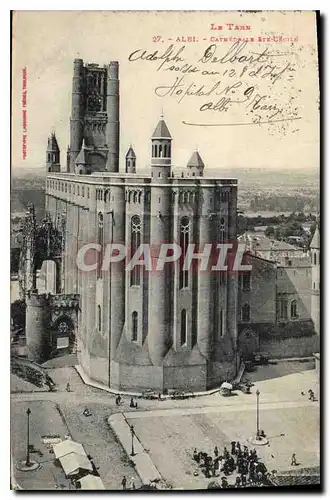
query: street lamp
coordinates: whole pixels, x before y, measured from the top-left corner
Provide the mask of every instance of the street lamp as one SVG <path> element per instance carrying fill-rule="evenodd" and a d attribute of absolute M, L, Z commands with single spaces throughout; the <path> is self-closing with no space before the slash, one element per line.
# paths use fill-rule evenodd
<path fill-rule="evenodd" d="M 26 466 L 30 466 L 31 465 L 30 458 L 30 453 L 29 436 L 29 419 L 31 412 L 32 411 L 28 408 L 26 412 L 27 416 L 27 447 L 26 462 Z"/>
<path fill-rule="evenodd" d="M 258 390 L 256 391 L 257 403 L 257 426 L 256 439 L 259 440 L 260 438 L 259 421 L 259 401 L 260 391 Z"/>
<path fill-rule="evenodd" d="M 132 425 L 131 424 L 130 429 L 132 439 L 131 444 L 131 456 L 135 456 L 134 445 L 134 434 L 135 436 L 134 426 Z"/>

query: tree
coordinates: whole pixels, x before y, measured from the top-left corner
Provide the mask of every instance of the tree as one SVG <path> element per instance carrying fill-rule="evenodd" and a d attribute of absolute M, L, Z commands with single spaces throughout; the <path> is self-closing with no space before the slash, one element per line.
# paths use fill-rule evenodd
<path fill-rule="evenodd" d="M 24 300 L 18 299 L 11 304 L 11 315 L 12 323 L 14 328 L 21 328 L 25 329 L 25 320 L 26 304 Z"/>

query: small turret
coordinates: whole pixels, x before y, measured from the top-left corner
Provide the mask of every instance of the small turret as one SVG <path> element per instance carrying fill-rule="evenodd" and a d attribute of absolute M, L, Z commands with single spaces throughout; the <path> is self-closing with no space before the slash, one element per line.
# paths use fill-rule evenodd
<path fill-rule="evenodd" d="M 317 225 L 310 245 L 310 249 L 312 269 L 312 279 L 311 302 L 311 315 L 314 325 L 315 332 L 319 334 L 320 332 L 320 233 Z"/>
<path fill-rule="evenodd" d="M 88 149 L 85 144 L 85 140 L 83 140 L 82 146 L 80 151 L 75 161 L 75 173 L 79 175 L 88 174 L 90 173 L 90 165 L 88 161 Z"/>
<path fill-rule="evenodd" d="M 126 155 L 126 173 L 136 173 L 136 155 L 131 145 Z"/>
<path fill-rule="evenodd" d="M 46 164 L 47 172 L 60 172 L 60 151 L 55 134 L 55 132 L 52 132 L 51 136 L 48 138 L 48 142 L 46 154 Z"/>
<path fill-rule="evenodd" d="M 189 160 L 187 166 L 189 173 L 190 176 L 198 176 L 202 178 L 205 165 L 198 151 L 196 149 Z"/>
<path fill-rule="evenodd" d="M 165 179 L 171 176 L 171 143 L 172 139 L 170 133 L 166 124 L 162 116 L 152 136 L 152 151 L 151 168 L 152 172 L 151 174 L 154 180 Z"/>

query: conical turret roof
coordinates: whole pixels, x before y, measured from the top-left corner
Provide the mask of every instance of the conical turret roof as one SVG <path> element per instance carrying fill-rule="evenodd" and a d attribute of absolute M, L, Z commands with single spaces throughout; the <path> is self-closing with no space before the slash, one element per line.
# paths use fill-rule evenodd
<path fill-rule="evenodd" d="M 47 151 L 59 151 L 59 148 L 56 137 L 54 131 L 48 139 L 48 142 Z"/>
<path fill-rule="evenodd" d="M 152 139 L 171 139 L 171 135 L 165 122 L 163 118 L 158 122 L 158 124 L 152 136 Z"/>
<path fill-rule="evenodd" d="M 187 167 L 193 167 L 204 168 L 205 166 L 203 161 L 198 151 L 196 149 L 192 155 L 189 161 L 188 162 Z"/>
<path fill-rule="evenodd" d="M 133 146 L 130 146 L 128 151 L 126 155 L 126 158 L 131 158 L 136 159 L 136 155 L 132 147 Z"/>
<path fill-rule="evenodd" d="M 317 225 L 311 242 L 310 247 L 312 249 L 320 249 L 320 235 L 318 226 Z"/>
<path fill-rule="evenodd" d="M 86 151 L 87 149 L 85 144 L 85 140 L 83 139 L 82 147 L 75 161 L 75 164 L 78 165 L 78 164 L 81 165 L 87 164 L 87 160 Z"/>

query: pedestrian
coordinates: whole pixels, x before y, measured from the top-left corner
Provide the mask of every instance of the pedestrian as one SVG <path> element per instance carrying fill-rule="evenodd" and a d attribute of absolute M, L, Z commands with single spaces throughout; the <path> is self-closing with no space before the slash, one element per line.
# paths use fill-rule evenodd
<path fill-rule="evenodd" d="M 130 406 L 131 408 L 135 408 L 135 405 L 133 397 L 131 397 L 130 402 Z"/>
<path fill-rule="evenodd" d="M 163 399 L 161 398 L 161 394 L 159 391 L 158 396 L 158 400 L 159 400 Z"/>
<path fill-rule="evenodd" d="M 236 476 L 235 486 L 236 488 L 240 488 L 241 486 L 241 478 L 238 474 L 238 476 Z"/>
<path fill-rule="evenodd" d="M 199 455 L 196 448 L 195 448 L 193 452 L 193 460 L 196 460 L 194 461 L 199 462 Z"/>
<path fill-rule="evenodd" d="M 67 392 L 71 392 L 71 389 L 69 381 L 66 386 L 66 390 Z"/>
<path fill-rule="evenodd" d="M 298 465 L 297 462 L 295 453 L 293 453 L 291 459 L 291 466 L 296 466 Z"/>
<path fill-rule="evenodd" d="M 135 485 L 135 481 L 134 478 L 132 478 L 131 483 L 131 489 L 134 490 L 136 489 Z"/>
<path fill-rule="evenodd" d="M 231 454 L 234 455 L 236 454 L 236 443 L 237 442 L 233 441 L 231 443 Z"/>
<path fill-rule="evenodd" d="M 228 487 L 228 482 L 226 477 L 222 477 L 221 480 L 221 487 L 225 489 L 226 488 Z"/>
<path fill-rule="evenodd" d="M 218 459 L 215 459 L 213 462 L 213 476 L 216 476 L 217 475 L 217 471 L 219 468 L 219 463 Z"/>
<path fill-rule="evenodd" d="M 237 442 L 236 445 L 237 450 L 237 454 L 240 454 L 241 452 L 241 447 L 240 442 Z"/>
<path fill-rule="evenodd" d="M 226 447 L 224 447 L 224 458 L 227 459 L 229 458 L 229 453 Z"/>
<path fill-rule="evenodd" d="M 247 482 L 246 480 L 246 476 L 245 475 L 241 475 L 242 487 L 245 487 Z"/>
<path fill-rule="evenodd" d="M 127 480 L 125 476 L 124 475 L 121 483 L 122 485 L 122 489 L 125 490 L 126 490 L 127 484 Z"/>
<path fill-rule="evenodd" d="M 219 453 L 217 446 L 215 446 L 214 450 L 214 454 L 216 458 L 218 457 Z"/>

